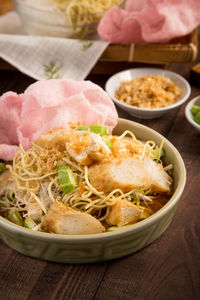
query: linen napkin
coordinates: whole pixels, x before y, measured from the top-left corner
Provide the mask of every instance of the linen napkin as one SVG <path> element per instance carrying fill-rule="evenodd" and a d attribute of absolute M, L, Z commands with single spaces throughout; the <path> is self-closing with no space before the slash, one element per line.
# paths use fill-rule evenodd
<path fill-rule="evenodd" d="M 22 72 L 37 80 L 55 78 L 69 78 L 77 80 L 83 80 L 88 74 L 94 66 L 108 45 L 109 43 L 102 40 L 92 39 L 94 40 L 84 40 L 50 37 L 30 36 L 26 35 L 22 25 L 18 16 L 15 12 L 11 12 L 0 18 L 0 57 L 15 67 Z"/>

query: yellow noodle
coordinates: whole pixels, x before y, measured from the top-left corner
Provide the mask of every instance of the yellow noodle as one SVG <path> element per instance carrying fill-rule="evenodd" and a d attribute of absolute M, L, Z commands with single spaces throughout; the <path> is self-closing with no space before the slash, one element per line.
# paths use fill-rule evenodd
<path fill-rule="evenodd" d="M 51 180 L 48 186 L 48 192 L 49 196 L 53 203 L 54 202 L 56 201 L 52 193 L 51 189 L 53 184 L 55 184 L 57 180 L 57 176 L 55 179 Z"/>
<path fill-rule="evenodd" d="M 51 198 L 51 202 L 60 201 L 67 204 L 71 207 L 88 213 L 95 216 L 101 221 L 105 220 L 108 216 L 111 208 L 118 200 L 123 199 L 129 200 L 130 196 L 136 192 L 141 192 L 134 189 L 126 193 L 117 188 L 109 193 L 101 192 L 91 185 L 88 176 L 88 167 L 80 165 L 71 157 L 67 154 L 58 161 L 56 163 L 48 173 L 42 167 L 39 174 L 38 170 L 41 152 L 45 152 L 47 148 L 38 145 L 33 143 L 33 147 L 26 152 L 20 144 L 20 151 L 15 156 L 13 162 L 13 167 L 9 165 L 6 167 L 10 170 L 14 182 L 16 183 L 16 187 L 11 186 L 8 190 L 8 198 L 10 192 L 15 192 L 17 201 L 16 206 L 18 210 L 23 211 L 23 216 L 30 216 L 29 207 L 32 207 L 34 213 L 39 207 L 40 213 L 42 208 L 44 215 L 47 211 L 42 199 L 43 194 L 47 196 L 47 199 Z M 79 182 L 75 190 L 68 194 L 64 195 L 58 183 L 58 178 L 57 163 L 60 165 L 69 165 L 79 180 Z M 122 135 L 116 138 L 120 140 L 129 135 L 138 146 L 138 154 L 134 154 L 134 158 L 142 159 L 146 156 L 152 157 L 155 144 L 152 140 L 145 143 L 138 141 L 133 133 L 129 131 L 125 131 Z M 158 153 L 162 148 L 163 144 L 163 140 L 158 148 Z M 13 207 L 13 203 L 9 202 L 10 207 Z"/>
<path fill-rule="evenodd" d="M 94 194 L 98 195 L 102 195 L 103 193 L 104 192 L 99 192 L 89 183 L 88 174 L 88 170 L 87 172 L 88 169 L 85 165 L 85 180 L 87 184 Z"/>
<path fill-rule="evenodd" d="M 23 181 L 31 181 L 40 180 L 50 176 L 51 175 L 53 175 L 57 173 L 57 171 L 52 172 L 39 177 L 24 178 L 21 176 L 20 176 L 15 172 L 13 170 L 11 166 L 7 166 L 7 169 L 8 167 L 13 176 L 18 178 Z"/>
<path fill-rule="evenodd" d="M 83 36 L 87 35 L 87 34 L 95 32 L 95 26 L 90 26 L 96 23 L 100 20 L 104 13 L 106 11 L 113 6 L 121 4 L 122 0 L 91 0 L 54 0 L 54 2 L 56 2 L 58 9 L 59 9 L 65 13 L 68 21 L 73 27 L 75 34 Z"/>

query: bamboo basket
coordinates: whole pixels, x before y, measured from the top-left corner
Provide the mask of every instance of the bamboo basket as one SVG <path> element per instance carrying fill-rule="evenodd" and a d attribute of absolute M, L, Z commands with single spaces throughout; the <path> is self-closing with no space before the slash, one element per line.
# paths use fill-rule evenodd
<path fill-rule="evenodd" d="M 157 64 L 174 63 L 172 62 L 181 63 L 191 62 L 196 59 L 198 52 L 198 30 L 196 29 L 190 34 L 186 36 L 172 40 L 169 44 L 151 44 L 145 45 L 123 44 L 110 44 L 103 54 L 100 59 L 102 61 L 114 61 L 119 62 L 124 61 L 129 62 L 152 63 Z"/>
<path fill-rule="evenodd" d="M 122 44 L 110 44 L 104 52 L 97 63 L 92 70 L 91 73 L 98 74 L 112 74 L 120 71 L 126 69 L 130 68 L 147 66 L 156 67 L 167 68 L 169 63 L 190 63 L 194 61 L 197 57 L 198 51 L 198 31 L 196 28 L 192 33 L 186 36 L 172 40 L 169 44 L 152 44 L 144 45 Z"/>

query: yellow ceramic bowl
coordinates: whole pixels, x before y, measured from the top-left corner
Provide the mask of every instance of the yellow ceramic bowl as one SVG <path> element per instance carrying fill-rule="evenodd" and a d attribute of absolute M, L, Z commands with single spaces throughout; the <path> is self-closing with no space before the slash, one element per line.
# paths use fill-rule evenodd
<path fill-rule="evenodd" d="M 23 254 L 41 259 L 65 263 L 86 263 L 97 262 L 119 258 L 135 252 L 150 244 L 160 236 L 167 228 L 171 222 L 177 207 L 178 202 L 183 192 L 186 179 L 186 173 L 184 163 L 177 149 L 166 139 L 164 144 L 165 158 L 165 164 L 171 163 L 175 167 L 173 168 L 174 190 L 173 195 L 169 201 L 165 206 L 152 216 L 136 224 L 130 226 L 125 229 L 113 232 L 109 232 L 96 234 L 72 236 L 73 235 L 59 235 L 32 231 L 14 224 L 0 216 L 0 237 L 6 244 L 19 252 Z M 114 134 L 120 134 L 126 130 L 130 130 L 135 134 L 137 138 L 145 141 L 151 139 L 159 145 L 164 136 L 151 129 L 138 123 L 119 118 L 118 124 L 114 130 Z"/>

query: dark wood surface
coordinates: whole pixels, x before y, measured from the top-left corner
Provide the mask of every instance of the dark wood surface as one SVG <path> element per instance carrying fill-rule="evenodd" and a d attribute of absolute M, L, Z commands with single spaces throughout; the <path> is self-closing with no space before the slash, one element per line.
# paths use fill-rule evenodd
<path fill-rule="evenodd" d="M 155 242 L 141 251 L 126 257 L 113 261 L 95 264 L 82 265 L 58 264 L 39 260 L 23 256 L 0 242 L 0 300 L 13 300 L 74 299 L 81 300 L 100 299 L 167 300 L 200 300 L 200 135 L 187 121 L 184 114 L 185 104 L 159 119 L 149 120 L 142 120 L 134 118 L 119 109 L 119 116 L 140 122 L 158 131 L 171 141 L 181 153 L 187 169 L 187 182 L 184 193 L 181 199 L 173 221 L 165 233 Z M 18 72 L 0 71 L 0 94 L 10 90 L 20 93 L 34 80 Z M 171 65 L 168 68 L 179 73 L 189 80 L 191 64 Z M 108 76 L 89 75 L 89 79 L 99 84 L 103 87 Z M 200 87 L 192 86 L 192 93 L 190 99 L 200 94 Z"/>

